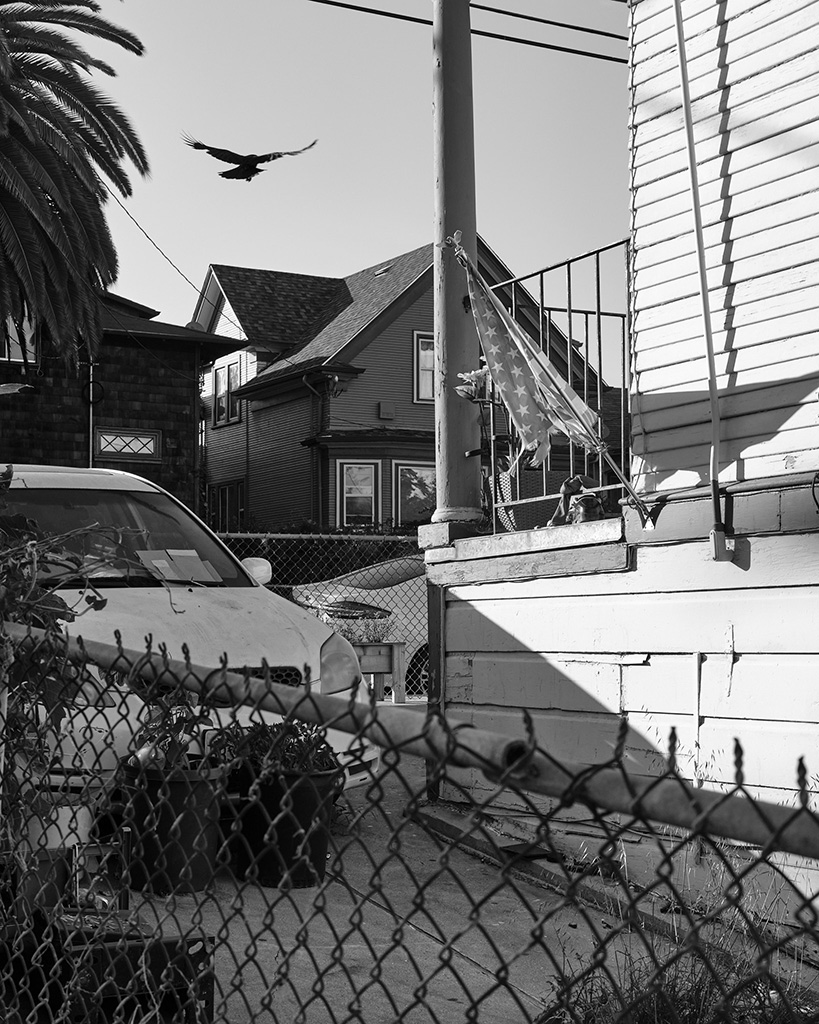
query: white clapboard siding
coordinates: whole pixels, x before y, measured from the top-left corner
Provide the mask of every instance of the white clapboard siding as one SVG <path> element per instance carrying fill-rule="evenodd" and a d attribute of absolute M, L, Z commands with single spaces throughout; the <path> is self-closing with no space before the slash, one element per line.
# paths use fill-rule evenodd
<path fill-rule="evenodd" d="M 761 253 L 754 257 L 737 258 L 729 241 L 717 250 L 712 250 L 710 265 L 706 267 L 706 280 L 709 291 L 716 291 L 720 285 L 729 282 L 732 288 L 745 283 L 757 281 L 772 274 L 805 265 L 814 271 L 819 261 L 819 237 L 812 237 L 797 243 L 788 243 Z M 692 296 L 699 296 L 699 277 L 695 271 L 685 276 L 674 276 L 668 281 L 639 289 L 640 309 L 658 305 L 666 305 L 670 302 Z"/>
<path fill-rule="evenodd" d="M 700 208 L 703 219 L 703 240 L 706 250 L 721 249 L 724 260 L 730 257 L 729 246 L 733 240 L 747 239 L 772 228 L 794 224 L 817 213 L 817 191 L 819 187 L 819 169 L 810 168 L 781 179 L 777 179 L 748 193 Z M 635 238 L 640 240 L 635 246 L 635 252 L 644 256 L 644 262 L 655 266 L 659 258 L 653 250 L 677 238 L 685 240 L 683 251 L 693 251 L 692 227 L 693 223 L 689 197 L 689 208 L 665 222 L 647 225 L 642 229 L 634 229 Z M 730 188 L 730 175 L 725 180 L 726 189 Z"/>
<path fill-rule="evenodd" d="M 741 480 L 756 480 L 778 475 L 814 472 L 819 464 L 819 447 L 816 429 L 789 433 L 787 442 L 795 446 L 789 451 L 782 441 L 777 443 L 774 450 L 752 455 L 744 452 L 742 441 L 720 446 L 721 467 L 719 477 L 721 483 L 732 483 Z M 632 462 L 632 481 L 637 490 L 660 491 L 702 486 L 708 482 L 710 447 L 702 445 L 661 452 L 654 452 L 647 456 L 636 454 Z"/>
<path fill-rule="evenodd" d="M 644 60 L 667 45 L 665 41 L 669 32 L 674 33 L 674 18 L 672 5 L 665 0 L 641 0 L 632 7 L 631 15 L 633 44 L 635 49 L 641 46 L 640 59 Z M 766 5 L 769 0 L 722 0 L 717 6 L 710 0 L 685 0 L 684 12 L 686 39 L 710 30 L 718 17 L 721 23 L 734 20 Z M 791 0 L 791 6 L 797 8 L 811 2 L 811 0 Z"/>
<path fill-rule="evenodd" d="M 771 388 L 747 390 L 738 392 L 730 391 L 720 397 L 721 435 L 724 439 L 754 437 L 765 429 L 790 429 L 819 423 L 819 408 L 817 404 L 817 390 L 819 386 L 819 370 L 811 379 L 787 382 Z M 644 433 L 649 441 L 644 451 L 651 451 L 653 445 L 670 448 L 687 444 L 710 441 L 710 405 L 706 391 L 697 394 L 697 400 L 669 408 L 661 407 L 652 412 L 641 409 L 639 415 L 639 432 Z M 790 412 L 786 424 L 782 425 L 782 409 Z M 764 411 L 760 412 L 760 405 L 764 402 Z"/>
<path fill-rule="evenodd" d="M 723 236 L 729 235 L 717 244 L 705 247 L 705 261 L 707 269 L 722 264 L 726 259 L 730 259 L 732 279 L 734 273 L 747 274 L 747 263 L 756 260 L 769 253 L 776 259 L 775 253 L 792 245 L 816 239 L 819 235 L 819 211 L 805 215 L 785 224 L 777 224 L 767 229 L 737 237 L 733 231 L 735 223 L 723 226 Z M 687 242 L 686 251 L 681 255 L 657 260 L 641 269 L 637 269 L 637 260 L 632 277 L 633 287 L 639 292 L 661 283 L 669 283 L 697 272 L 697 259 L 690 233 L 685 237 Z M 817 197 L 813 197 L 813 205 L 817 204 Z"/>
<path fill-rule="evenodd" d="M 816 398 L 817 382 L 815 378 L 809 382 L 799 382 L 790 387 L 791 403 L 772 408 L 765 391 L 752 391 L 748 397 L 756 401 L 757 410 L 743 415 L 731 415 L 727 412 L 721 416 L 721 437 L 727 458 L 747 457 L 768 452 L 794 450 L 793 433 L 814 430 L 819 424 L 819 405 Z M 647 456 L 656 451 L 665 452 L 700 444 L 708 445 L 711 438 L 711 425 L 707 400 L 696 406 L 675 407 L 667 416 L 657 412 L 648 418 L 656 425 L 649 431 L 644 418 L 641 422 L 646 432 L 635 435 L 633 446 L 635 454 Z M 680 423 L 683 411 L 689 412 L 699 410 L 699 415 L 686 422 Z M 810 389 L 802 404 L 796 404 L 804 388 Z M 669 420 L 676 425 L 672 429 L 665 426 Z M 723 401 L 719 406 L 723 413 Z"/>
<path fill-rule="evenodd" d="M 724 258 L 728 256 L 727 246 L 737 246 L 740 256 L 755 255 L 765 240 L 764 236 L 772 241 L 774 250 L 790 242 L 800 242 L 809 237 L 815 225 L 816 209 L 816 197 L 810 194 L 806 196 L 798 196 L 767 205 L 765 209 L 743 214 L 738 225 L 733 218 L 729 223 L 720 223 L 704 228 L 703 233 L 706 261 L 713 258 L 713 250 L 722 250 Z M 694 256 L 696 249 L 693 231 L 689 230 L 675 238 L 664 239 L 650 246 L 633 246 L 635 287 L 638 272 L 647 285 L 655 285 L 661 278 L 663 267 L 677 259 Z M 783 191 L 790 188 L 790 176 L 783 182 Z M 642 237 L 643 231 L 635 231 L 635 237 Z M 653 270 L 649 281 L 644 275 Z M 671 280 L 676 275 L 672 265 Z M 766 234 L 775 230 L 777 234 Z"/>
<path fill-rule="evenodd" d="M 764 311 L 753 310 L 754 316 L 743 314 L 741 336 L 736 329 L 739 325 L 736 319 L 732 320 L 722 317 L 713 319 L 713 337 L 717 351 L 726 351 L 747 343 L 748 335 L 753 334 L 753 344 L 785 336 L 781 319 L 790 318 L 788 322 L 801 323 L 800 314 L 808 311 L 813 312 L 819 299 L 819 289 L 805 289 L 789 295 L 787 302 L 770 302 L 769 315 L 765 316 Z M 672 325 L 665 325 L 644 333 L 647 343 L 653 347 L 689 339 L 702 338 L 702 323 L 700 314 L 693 314 L 684 320 Z"/>
<path fill-rule="evenodd" d="M 727 374 L 782 363 L 816 354 L 816 319 L 811 310 L 783 318 L 784 322 L 763 321 L 766 328 L 752 331 L 750 327 L 739 336 L 730 338 L 720 336 L 718 344 L 715 336 L 715 361 L 717 374 Z M 675 369 L 679 364 L 683 369 L 706 354 L 701 329 L 698 336 L 667 344 L 654 346 L 638 352 L 634 367 L 639 374 L 653 370 Z M 790 368 L 780 375 L 790 378 L 800 375 Z M 699 379 L 687 376 L 686 380 Z"/>
<path fill-rule="evenodd" d="M 816 191 L 819 187 L 819 163 L 788 172 L 784 165 L 778 167 L 772 162 L 768 166 L 769 178 L 752 189 L 737 193 L 733 192 L 733 176 L 727 173 L 722 180 L 722 189 L 726 194 L 706 202 L 700 190 L 700 207 L 706 248 L 734 238 L 744 238 L 775 226 L 797 221 L 816 212 Z M 679 237 L 686 238 L 692 244 L 691 233 L 692 219 L 690 190 L 684 198 L 674 197 L 678 212 L 662 220 L 644 220 L 635 216 L 633 230 L 639 242 L 634 248 L 641 258 L 641 266 L 657 262 L 657 257 L 651 250 Z"/>
<path fill-rule="evenodd" d="M 813 108 L 817 92 L 816 80 L 819 74 L 815 73 L 808 77 L 778 90 L 774 88 L 758 98 L 723 110 L 707 99 L 700 102 L 699 119 L 694 119 L 693 132 L 699 160 L 706 160 L 749 144 L 772 134 L 772 128 L 777 131 L 787 115 L 804 107 L 804 113 Z M 683 131 L 677 130 L 658 139 L 632 145 L 633 163 L 636 169 L 675 157 L 679 165 L 684 167 L 686 163 L 685 137 Z M 682 128 L 682 117 L 678 125 Z"/>
<path fill-rule="evenodd" d="M 771 180 L 771 164 L 776 177 L 784 177 L 817 163 L 809 151 L 816 143 L 812 134 L 796 131 L 781 133 L 731 153 L 728 160 L 720 156 L 698 164 L 698 178 L 705 202 L 714 201 L 724 190 L 724 176 L 730 175 L 732 196 L 736 185 L 736 195 Z M 686 167 L 658 179 L 632 187 L 637 209 L 650 211 L 651 206 L 681 202 L 680 195 L 688 193 L 690 186 L 688 171 Z M 648 223 L 663 218 L 663 213 L 653 217 L 647 212 Z"/>
<path fill-rule="evenodd" d="M 717 359 L 716 383 L 722 409 L 725 402 L 730 403 L 724 408 L 735 409 L 737 405 L 734 399 L 742 399 L 744 395 L 789 384 L 801 391 L 793 391 L 795 399 L 799 393 L 806 393 L 819 377 L 819 332 L 812 336 L 813 354 L 804 358 L 777 362 L 775 370 L 770 366 L 770 356 L 757 349 L 743 350 L 739 354 L 755 355 L 760 364 L 753 368 L 738 368 L 726 353 Z M 640 418 L 642 429 L 647 429 L 646 416 L 662 410 L 672 416 L 677 408 L 699 402 L 705 392 L 707 367 L 702 362 L 695 380 L 678 384 L 674 391 L 668 391 L 667 379 L 661 390 L 650 392 L 642 391 L 633 403 L 632 418 Z M 769 406 L 771 402 L 764 396 L 756 395 L 751 401 Z M 680 408 L 678 422 L 684 422 L 689 413 Z M 731 372 L 725 371 L 726 364 L 732 367 Z M 659 370 L 655 376 L 662 378 Z M 704 349 L 704 343 L 700 343 L 700 349 Z M 646 378 L 653 376 L 647 373 Z"/>
<path fill-rule="evenodd" d="M 779 312 L 794 311 L 802 307 L 799 295 L 808 288 L 819 286 L 819 273 L 816 266 L 799 266 L 759 277 L 750 282 L 743 282 L 723 288 L 717 288 L 709 290 L 714 329 L 719 330 L 737 326 L 736 314 L 744 308 L 745 322 L 749 322 L 753 319 L 767 319 L 765 303 L 770 300 L 777 300 Z M 662 327 L 685 320 L 697 315 L 701 308 L 699 296 L 694 295 L 644 308 L 640 307 L 639 296 L 635 297 L 636 313 L 634 319 L 635 330 L 641 331 Z M 796 292 L 792 304 L 789 297 Z"/>
<path fill-rule="evenodd" d="M 766 84 L 759 76 L 778 65 L 782 66 L 782 84 L 790 84 L 800 75 L 796 61 L 816 46 L 817 16 L 809 0 L 805 0 L 807 5 L 766 27 L 764 45 L 760 47 L 760 39 L 750 35 L 744 41 L 744 55 L 738 55 L 738 44 L 733 45 L 731 64 L 723 65 L 720 61 L 718 48 L 719 32 L 713 32 L 714 47 L 688 62 L 690 96 L 694 104 L 721 88 L 731 88 L 732 101 L 744 102 L 751 91 L 765 92 Z M 635 109 L 631 121 L 633 128 L 642 128 L 656 122 L 666 113 L 680 109 L 681 99 L 679 69 L 676 65 L 662 74 L 635 86 L 633 98 Z M 656 128 L 662 130 L 662 125 L 657 123 Z M 649 133 L 645 138 L 658 136 Z"/>
<path fill-rule="evenodd" d="M 725 466 L 740 460 L 745 461 L 766 455 L 786 456 L 809 447 L 813 441 L 819 445 L 819 432 L 816 428 L 815 407 L 807 406 L 789 415 L 787 410 L 776 410 L 759 414 L 759 424 L 753 434 L 743 434 L 738 437 L 726 437 L 735 425 L 730 419 L 725 425 L 720 446 L 721 465 Z M 664 466 L 667 460 L 680 454 L 692 466 L 701 464 L 690 460 L 698 448 L 707 451 L 710 443 L 710 431 L 703 430 L 700 424 L 674 431 L 661 431 L 654 435 L 638 434 L 634 436 L 632 447 L 634 455 L 642 458 L 655 468 Z M 791 428 L 790 424 L 796 417 L 803 425 Z M 804 425 L 804 418 L 813 420 Z"/>
<path fill-rule="evenodd" d="M 810 333 L 816 326 L 816 310 L 806 303 L 806 309 L 792 314 L 783 314 L 744 327 L 741 334 L 715 331 L 714 336 L 716 370 L 719 375 L 755 370 L 766 364 L 771 368 L 771 381 L 802 375 L 800 371 L 781 365 L 796 357 L 792 345 L 798 346 L 801 351 L 806 351 Z M 672 357 L 667 366 L 659 348 L 649 350 L 659 354 L 659 368 L 641 371 L 638 387 L 641 394 L 659 390 L 665 386 L 670 392 L 693 387 L 706 378 L 707 372 L 696 353 L 705 354 L 701 319 L 690 321 L 691 329 L 686 331 L 680 344 L 688 348 L 687 354 L 681 357 L 686 360 L 675 364 Z M 766 348 L 763 352 L 754 351 L 761 346 L 775 346 L 781 342 L 784 348 L 780 357 L 775 347 Z M 656 333 L 670 340 L 678 335 L 660 330 Z M 754 372 L 747 382 L 756 382 L 759 378 Z"/>
<path fill-rule="evenodd" d="M 769 3 L 757 3 L 737 17 L 738 8 L 725 20 L 718 21 L 720 13 L 719 5 L 713 3 L 696 25 L 692 25 L 687 0 L 684 4 L 686 54 L 688 61 L 694 65 L 694 78 L 703 66 L 700 57 L 721 54 L 725 63 L 735 55 L 739 60 L 750 52 L 764 50 L 768 38 L 778 38 L 778 22 L 810 6 L 810 0 L 789 0 L 786 8 Z M 671 25 L 643 41 L 634 43 L 633 50 L 634 69 L 633 84 L 635 88 L 675 70 L 677 66 L 676 35 L 672 16 Z"/>
<path fill-rule="evenodd" d="M 631 18 L 635 44 L 665 31 L 674 24 L 672 9 L 667 0 L 639 0 L 631 6 Z M 686 14 L 686 24 L 691 32 L 702 30 L 702 17 L 709 15 L 714 5 L 710 0 L 686 0 L 685 10 Z M 767 0 L 724 0 L 727 16 L 736 16 L 757 6 Z"/>
<path fill-rule="evenodd" d="M 731 118 L 710 118 L 708 138 L 703 138 L 701 131 L 697 140 L 698 162 L 722 157 L 727 165 L 729 157 L 745 148 L 771 138 L 782 132 L 806 129 L 805 142 L 815 142 L 815 135 L 810 132 L 817 120 L 817 101 L 815 96 L 809 95 L 797 100 L 793 94 L 804 92 L 800 87 L 793 86 L 782 90 L 783 95 L 767 100 L 765 114 L 738 126 L 730 123 Z M 636 187 L 661 179 L 685 169 L 687 162 L 684 139 L 674 139 L 674 148 L 670 150 L 668 141 L 651 145 L 652 159 L 644 151 L 633 151 L 632 185 Z M 758 111 L 743 111 L 743 116 L 756 114 Z M 720 109 L 714 104 L 714 110 Z"/>

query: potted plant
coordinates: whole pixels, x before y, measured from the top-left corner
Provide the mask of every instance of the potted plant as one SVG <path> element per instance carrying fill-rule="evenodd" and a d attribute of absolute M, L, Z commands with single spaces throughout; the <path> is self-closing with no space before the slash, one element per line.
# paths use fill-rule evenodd
<path fill-rule="evenodd" d="M 343 785 L 344 773 L 338 758 L 318 727 L 291 718 L 276 723 L 258 722 L 246 727 L 234 723 L 218 733 L 211 742 L 211 755 L 230 763 L 228 815 L 223 822 L 227 848 L 235 874 L 269 886 L 304 887 L 320 884 L 325 874 L 332 806 Z"/>
<path fill-rule="evenodd" d="M 155 682 L 145 685 L 133 676 L 129 682 L 145 703 L 144 720 L 133 738 L 133 753 L 124 758 L 119 767 L 115 797 L 106 808 L 105 822 L 100 825 L 100 834 L 128 826 L 132 831 L 129 877 L 131 886 L 153 892 L 200 891 L 212 881 L 219 844 L 219 813 L 224 765 L 200 755 L 197 741 L 203 727 L 212 723 L 195 696 L 178 685 L 167 688 Z"/>

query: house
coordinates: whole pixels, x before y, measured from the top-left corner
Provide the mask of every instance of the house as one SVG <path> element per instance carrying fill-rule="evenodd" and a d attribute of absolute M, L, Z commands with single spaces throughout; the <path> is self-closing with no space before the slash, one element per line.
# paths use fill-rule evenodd
<path fill-rule="evenodd" d="M 805 755 L 813 789 L 819 760 L 819 633 L 819 355 L 819 82 L 814 55 L 819 37 L 819 0 L 732 0 L 683 2 L 685 52 L 679 60 L 673 0 L 631 0 L 631 175 L 630 306 L 631 482 L 649 514 L 648 520 L 627 497 L 621 518 L 561 527 L 459 537 L 434 525 L 421 530 L 432 597 L 430 666 L 433 697 L 446 711 L 482 727 L 523 735 L 522 708 L 531 713 L 540 745 L 560 759 L 590 763 L 610 759 L 623 717 L 630 725 L 625 755 L 634 772 L 653 773 L 675 727 L 679 768 L 703 786 L 717 787 L 736 778 L 735 738 L 742 740 L 744 784 L 748 792 L 776 802 L 794 802 L 798 755 Z M 480 801 L 492 788 L 480 773 L 462 772 L 441 793 L 456 800 L 463 785 Z M 689 79 L 690 104 L 680 88 L 680 62 Z M 694 153 L 689 158 L 687 122 L 690 112 Z M 702 231 L 696 230 L 692 201 L 699 207 Z M 705 275 L 707 304 L 700 292 L 700 267 Z"/>
<path fill-rule="evenodd" d="M 0 403 L 0 429 L 4 462 L 107 467 L 136 473 L 160 484 L 193 509 L 198 503 L 199 379 L 202 365 L 231 347 L 231 343 L 202 331 L 157 321 L 158 311 L 117 295 L 106 294 L 102 304 L 103 342 L 92 364 L 81 354 L 75 366 L 41 345 L 36 332 L 23 339 L 12 329 L 0 353 L 0 384 L 25 384 L 23 391 L 5 395 Z"/>
<path fill-rule="evenodd" d="M 204 394 L 206 408 L 205 447 L 211 523 L 219 531 L 249 529 L 275 532 L 304 522 L 323 528 L 376 528 L 385 523 L 402 530 L 428 520 L 435 506 L 433 351 L 433 248 L 428 244 L 340 279 L 213 264 L 209 269 L 192 319 L 209 332 L 236 337 L 236 351 L 216 359 L 206 372 Z M 510 272 L 483 241 L 478 258 L 486 277 L 496 284 L 510 280 Z M 567 340 L 557 326 L 549 328 L 554 359 L 567 366 Z M 537 309 L 531 297 L 518 289 L 516 315 L 528 323 Z"/>

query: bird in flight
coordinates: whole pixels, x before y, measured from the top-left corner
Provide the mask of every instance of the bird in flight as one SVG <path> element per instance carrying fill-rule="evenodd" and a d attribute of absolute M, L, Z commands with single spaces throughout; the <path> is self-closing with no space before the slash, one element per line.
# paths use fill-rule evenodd
<path fill-rule="evenodd" d="M 235 153 L 229 150 L 208 146 L 186 135 L 182 137 L 186 144 L 197 150 L 204 150 L 213 157 L 219 160 L 237 165 L 228 170 L 220 172 L 221 177 L 231 179 L 243 179 L 249 181 L 264 170 L 259 164 L 269 162 L 285 156 L 293 156 L 298 155 L 314 147 L 318 139 L 303 148 L 295 151 L 273 152 L 261 155 L 254 154 L 244 155 Z"/>

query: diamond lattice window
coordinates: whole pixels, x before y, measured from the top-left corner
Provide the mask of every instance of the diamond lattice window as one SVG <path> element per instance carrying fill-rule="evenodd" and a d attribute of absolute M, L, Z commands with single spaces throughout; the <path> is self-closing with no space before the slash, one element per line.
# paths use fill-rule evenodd
<path fill-rule="evenodd" d="M 161 457 L 160 431 L 138 431 L 106 429 L 99 428 L 96 432 L 95 449 L 97 457 L 104 459 L 146 461 L 158 461 Z"/>

